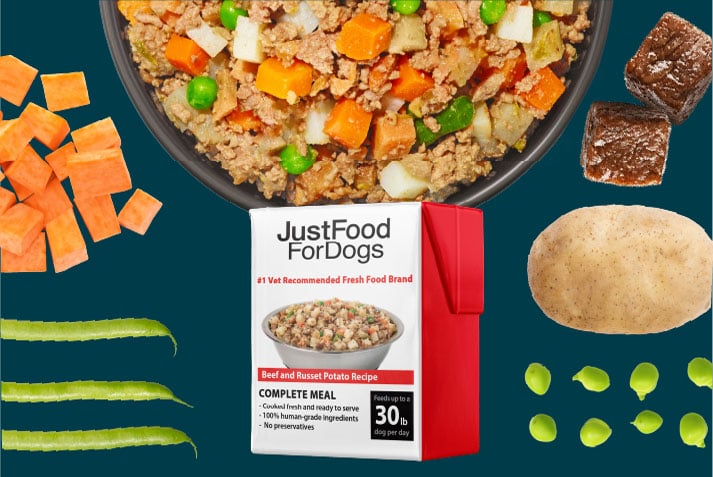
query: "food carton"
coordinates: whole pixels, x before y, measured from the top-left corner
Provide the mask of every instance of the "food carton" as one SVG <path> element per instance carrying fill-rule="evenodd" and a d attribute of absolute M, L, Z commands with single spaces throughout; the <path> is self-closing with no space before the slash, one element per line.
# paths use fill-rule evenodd
<path fill-rule="evenodd" d="M 252 210 L 252 449 L 254 453 L 421 460 L 474 453 L 479 449 L 479 316 L 483 308 L 483 239 L 481 210 L 431 203 L 398 203 L 262 209 Z"/>

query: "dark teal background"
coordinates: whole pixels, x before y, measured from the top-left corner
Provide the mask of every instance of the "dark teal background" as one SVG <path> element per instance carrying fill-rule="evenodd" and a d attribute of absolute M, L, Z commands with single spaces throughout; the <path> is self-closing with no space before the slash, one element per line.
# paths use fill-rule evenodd
<path fill-rule="evenodd" d="M 51 475 L 158 476 L 236 475 L 254 471 L 266 474 L 310 475 L 316 473 L 354 474 L 419 472 L 496 476 L 505 475 L 597 476 L 606 475 L 664 475 L 711 476 L 711 436 L 706 437 L 706 450 L 684 446 L 678 436 L 678 419 L 688 411 L 700 412 L 711 424 L 711 391 L 693 386 L 686 377 L 686 364 L 693 356 L 711 357 L 711 313 L 674 331 L 648 336 L 605 336 L 569 330 L 546 319 L 531 299 L 526 278 L 527 252 L 537 234 L 560 215 L 579 206 L 614 203 L 658 206 L 689 216 L 711 233 L 711 90 L 687 122 L 673 128 L 667 168 L 662 186 L 646 188 L 619 188 L 585 181 L 578 163 L 585 113 L 593 100 L 633 101 L 623 85 L 623 66 L 664 11 L 671 10 L 711 33 L 711 2 L 616 1 L 607 46 L 595 81 L 563 136 L 549 154 L 508 190 L 483 205 L 486 235 L 486 310 L 482 317 L 481 370 L 481 453 L 425 463 L 251 455 L 250 450 L 250 227 L 247 213 L 225 202 L 196 181 L 163 151 L 136 114 L 115 72 L 105 42 L 96 2 L 2 0 L 0 4 L 1 53 L 15 55 L 46 73 L 85 70 L 93 105 L 65 113 L 73 128 L 111 115 L 122 135 L 124 151 L 135 185 L 163 200 L 164 206 L 144 238 L 128 231 L 98 244 L 88 243 L 90 261 L 63 273 L 3 275 L 0 283 L 2 316 L 32 320 L 71 320 L 142 316 L 158 319 L 170 327 L 180 344 L 176 357 L 167 339 L 144 339 L 65 344 L 2 342 L 2 380 L 136 379 L 162 382 L 195 407 L 191 409 L 172 403 L 122 403 L 2 404 L 2 429 L 75 429 L 138 425 L 166 425 L 186 431 L 200 449 L 197 461 L 188 446 L 65 453 L 1 452 L 1 472 L 8 477 Z M 662 373 L 658 389 L 641 404 L 628 386 L 628 374 L 639 361 L 653 361 Z M 607 421 L 614 428 L 611 440 L 597 449 L 584 448 L 578 441 L 578 427 L 593 415 Z M 586 392 L 570 378 L 583 365 L 596 365 L 609 371 L 613 386 L 602 394 Z M 539 398 L 527 390 L 521 377 L 531 361 L 544 362 L 553 372 L 551 391 Z M 547 445 L 533 441 L 526 430 L 529 418 L 540 411 L 551 414 L 560 426 L 557 441 Z M 663 428 L 651 436 L 641 435 L 628 423 L 645 407 L 658 411 L 664 418 Z M 30 91 L 30 99 L 43 103 L 39 79 Z M 16 117 L 19 109 L 3 102 L 5 117 Z"/>

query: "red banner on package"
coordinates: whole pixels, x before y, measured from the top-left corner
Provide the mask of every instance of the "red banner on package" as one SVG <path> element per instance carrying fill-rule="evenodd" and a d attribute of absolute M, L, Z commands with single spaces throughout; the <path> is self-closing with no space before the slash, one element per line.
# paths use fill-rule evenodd
<path fill-rule="evenodd" d="M 322 383 L 373 384 L 408 385 L 414 385 L 414 370 L 343 370 L 339 369 L 275 368 L 258 368 L 258 381 L 265 382 L 297 382 Z"/>

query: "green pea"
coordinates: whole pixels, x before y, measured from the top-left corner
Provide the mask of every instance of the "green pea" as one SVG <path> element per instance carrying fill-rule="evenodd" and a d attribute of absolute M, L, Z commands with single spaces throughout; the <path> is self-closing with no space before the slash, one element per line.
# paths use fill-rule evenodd
<path fill-rule="evenodd" d="M 497 23 L 501 19 L 505 12 L 507 7 L 505 0 L 483 0 L 480 7 L 480 15 L 483 22 L 487 25 L 491 25 Z"/>
<path fill-rule="evenodd" d="M 599 368 L 591 366 L 585 366 L 577 373 L 572 378 L 573 381 L 579 381 L 585 389 L 595 392 L 601 392 L 607 389 L 610 385 L 610 379 L 607 373 L 603 370 Z"/>
<path fill-rule="evenodd" d="M 630 388 L 635 391 L 640 400 L 643 401 L 648 394 L 655 390 L 659 377 L 659 373 L 656 367 L 652 363 L 642 362 L 635 367 L 630 376 Z"/>
<path fill-rule="evenodd" d="M 418 142 L 426 145 L 430 145 L 440 138 L 444 136 L 469 126 L 472 122 L 474 111 L 474 107 L 472 102 L 468 96 L 461 96 L 454 99 L 449 106 L 436 116 L 435 119 L 441 128 L 436 132 L 431 131 L 425 124 L 422 119 L 416 119 L 414 122 Z"/>
<path fill-rule="evenodd" d="M 393 9 L 397 12 L 404 15 L 413 14 L 419 9 L 420 5 L 420 0 L 391 0 L 390 3 Z"/>
<path fill-rule="evenodd" d="M 221 22 L 226 29 L 235 30 L 237 22 L 237 18 L 240 16 L 248 16 L 248 12 L 244 9 L 237 7 L 233 0 L 224 0 L 221 5 L 219 14 Z"/>
<path fill-rule="evenodd" d="M 290 174 L 297 175 L 301 174 L 311 168 L 316 160 L 317 154 L 315 150 L 309 145 L 307 149 L 307 155 L 303 156 L 295 145 L 291 144 L 285 146 L 280 153 L 281 165 L 285 171 Z"/>
<path fill-rule="evenodd" d="M 660 428 L 663 422 L 662 417 L 656 412 L 649 410 L 644 410 L 639 413 L 631 424 L 635 426 L 642 434 L 651 434 Z"/>
<path fill-rule="evenodd" d="M 534 439 L 540 442 L 551 442 L 556 439 L 557 431 L 556 423 L 552 417 L 546 414 L 537 414 L 530 419 L 529 426 L 529 432 Z"/>
<path fill-rule="evenodd" d="M 549 389 L 551 382 L 551 373 L 545 366 L 539 363 L 531 363 L 527 368 L 525 372 L 525 383 L 531 391 L 538 395 L 544 395 Z"/>
<path fill-rule="evenodd" d="M 608 424 L 602 420 L 597 418 L 589 418 L 583 425 L 580 430 L 580 441 L 587 447 L 596 447 L 602 444 L 608 440 L 612 433 L 612 431 Z"/>
<path fill-rule="evenodd" d="M 538 27 L 553 20 L 548 12 L 536 10 L 533 15 L 533 26 Z"/>
<path fill-rule="evenodd" d="M 695 357 L 688 364 L 687 371 L 689 379 L 696 385 L 703 388 L 705 386 L 713 389 L 713 365 L 710 360 L 702 357 Z"/>
<path fill-rule="evenodd" d="M 693 412 L 683 415 L 680 421 L 679 428 L 680 436 L 684 444 L 701 448 L 705 448 L 705 439 L 708 433 L 708 426 L 704 418 L 700 414 Z"/>
<path fill-rule="evenodd" d="M 218 90 L 217 82 L 213 78 L 206 76 L 196 76 L 188 83 L 186 93 L 186 99 L 190 106 L 198 110 L 202 110 L 210 108 L 217 98 Z"/>

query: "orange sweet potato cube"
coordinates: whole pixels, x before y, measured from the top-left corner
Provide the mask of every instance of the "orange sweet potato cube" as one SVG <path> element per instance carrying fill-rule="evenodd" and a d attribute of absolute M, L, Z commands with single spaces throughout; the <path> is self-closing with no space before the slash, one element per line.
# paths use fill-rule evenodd
<path fill-rule="evenodd" d="M 5 188 L 0 187 L 0 216 L 17 202 L 15 194 L 11 191 Z"/>
<path fill-rule="evenodd" d="M 30 246 L 42 229 L 44 221 L 42 213 L 23 203 L 17 203 L 11 207 L 0 216 L 0 248 L 6 249 L 11 252 L 17 255 L 22 255 Z"/>
<path fill-rule="evenodd" d="M 68 173 L 66 165 L 67 159 L 69 156 L 77 152 L 72 141 L 67 143 L 45 156 L 45 160 L 52 168 L 56 177 L 61 181 L 62 181 L 68 177 Z"/>
<path fill-rule="evenodd" d="M 47 268 L 46 247 L 45 232 L 40 232 L 37 237 L 22 255 L 17 255 L 5 249 L 0 250 L 0 272 L 5 273 L 32 272 L 45 272 Z"/>
<path fill-rule="evenodd" d="M 33 137 L 33 133 L 28 124 L 23 120 L 19 118 L 3 121 L 0 125 L 0 162 L 8 162 L 16 160 L 20 153 L 30 142 Z"/>
<path fill-rule="evenodd" d="M 47 186 L 42 192 L 36 193 L 26 199 L 24 202 L 28 205 L 43 213 L 45 224 L 67 210 L 72 208 L 72 203 L 58 178 L 52 177 Z"/>
<path fill-rule="evenodd" d="M 69 209 L 46 224 L 47 237 L 55 272 L 59 273 L 88 260 L 87 248 L 79 226 L 73 209 Z"/>
<path fill-rule="evenodd" d="M 31 145 L 27 145 L 22 151 L 20 155 L 5 171 L 6 176 L 12 181 L 26 188 L 33 193 L 43 192 L 52 175 L 52 169 L 35 151 Z"/>
<path fill-rule="evenodd" d="M 72 131 L 71 135 L 76 149 L 79 153 L 96 151 L 113 148 L 117 148 L 121 146 L 121 139 L 113 120 L 108 117 L 89 124 L 81 128 Z"/>
<path fill-rule="evenodd" d="M 38 72 L 38 70 L 15 57 L 11 55 L 0 56 L 0 98 L 4 99 L 16 106 L 20 106 L 23 102 Z"/>
<path fill-rule="evenodd" d="M 29 103 L 20 115 L 20 118 L 24 120 L 29 126 L 32 131 L 35 138 L 50 149 L 54 150 L 58 147 L 69 133 L 70 129 L 69 123 L 62 117 L 34 103 Z"/>
<path fill-rule="evenodd" d="M 144 235 L 151 223 L 162 206 L 162 203 L 152 196 L 140 189 L 137 189 L 121 210 L 118 216 L 119 223 L 124 227 L 141 235 Z"/>
<path fill-rule="evenodd" d="M 121 149 L 115 148 L 98 151 L 79 153 L 67 157 L 67 168 L 75 198 L 84 198 L 121 192 L 131 189 L 131 179 Z"/>
<path fill-rule="evenodd" d="M 50 111 L 60 111 L 90 104 L 90 100 L 87 87 L 85 76 L 83 72 L 64 73 L 39 75 L 42 84 L 45 96 L 47 107 Z"/>
<path fill-rule="evenodd" d="M 121 232 L 120 226 L 112 199 L 110 195 L 102 195 L 94 197 L 75 199 L 75 203 L 80 214 L 94 242 L 97 242 L 118 234 Z"/>

